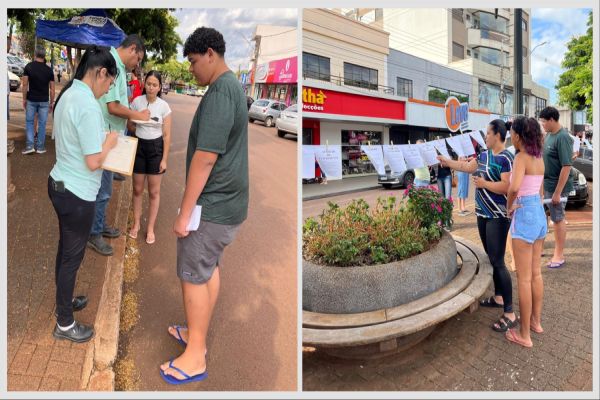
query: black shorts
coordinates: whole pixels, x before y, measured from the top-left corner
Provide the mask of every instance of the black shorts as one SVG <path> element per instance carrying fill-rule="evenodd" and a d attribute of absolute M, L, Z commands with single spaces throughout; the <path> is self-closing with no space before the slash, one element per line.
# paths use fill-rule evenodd
<path fill-rule="evenodd" d="M 156 139 L 147 140 L 138 138 L 137 150 L 134 165 L 133 172 L 137 174 L 153 174 L 151 175 L 161 174 L 160 169 L 160 164 L 162 160 L 164 144 L 162 136 Z"/>

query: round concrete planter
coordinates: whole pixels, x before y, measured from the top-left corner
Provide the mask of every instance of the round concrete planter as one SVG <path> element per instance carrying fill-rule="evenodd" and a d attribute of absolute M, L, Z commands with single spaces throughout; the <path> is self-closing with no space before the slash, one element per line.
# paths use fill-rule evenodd
<path fill-rule="evenodd" d="M 439 242 L 426 252 L 402 261 L 371 266 L 337 267 L 317 265 L 307 261 L 303 261 L 303 310 L 319 313 L 344 314 L 367 312 L 394 307 L 411 302 L 432 293 L 446 285 L 457 273 L 456 245 L 453 238 L 445 231 Z"/>

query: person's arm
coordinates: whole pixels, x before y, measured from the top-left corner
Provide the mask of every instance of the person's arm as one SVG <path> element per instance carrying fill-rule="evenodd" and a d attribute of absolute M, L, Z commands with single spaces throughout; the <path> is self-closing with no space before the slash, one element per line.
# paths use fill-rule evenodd
<path fill-rule="evenodd" d="M 22 99 L 23 109 L 26 109 L 27 98 L 28 88 L 28 77 L 27 75 L 23 75 L 21 79 L 22 79 Z"/>
<path fill-rule="evenodd" d="M 203 190 L 211 172 L 218 158 L 218 154 L 200 150 L 196 150 L 194 154 L 190 165 L 183 197 L 180 208 L 180 212 L 175 221 L 173 230 L 178 237 L 182 238 L 189 234 L 187 227 L 193 210 L 199 197 Z"/>
<path fill-rule="evenodd" d="M 53 111 L 55 95 L 55 83 L 56 82 L 52 81 L 50 83 L 50 96 L 49 111 L 51 112 Z"/>
<path fill-rule="evenodd" d="M 476 158 L 471 159 L 467 161 L 468 160 L 453 160 L 449 158 L 440 155 L 436 157 L 441 163 L 442 166 L 446 167 L 446 166 L 454 170 L 463 172 L 472 173 L 476 171 L 478 166 L 478 162 Z"/>
<path fill-rule="evenodd" d="M 150 110 L 146 109 L 140 111 L 136 111 L 124 106 L 117 101 L 107 103 L 108 112 L 112 115 L 125 119 L 148 121 L 150 118 Z"/>
<path fill-rule="evenodd" d="M 170 114 L 163 118 L 163 154 L 162 159 L 160 165 L 160 172 L 166 171 L 167 167 L 168 157 L 170 148 L 171 134 L 171 114 Z"/>
<path fill-rule="evenodd" d="M 105 141 L 102 145 L 102 152 L 85 156 L 85 161 L 88 168 L 92 171 L 94 171 L 102 167 L 104 161 L 110 150 L 116 146 L 119 134 L 118 132 L 113 131 L 108 134 Z"/>
<path fill-rule="evenodd" d="M 572 143 L 569 137 L 565 136 L 561 136 L 557 143 L 557 151 L 559 160 L 562 166 L 558 181 L 554 192 L 552 198 L 552 203 L 557 206 L 560 202 L 560 198 L 566 184 L 570 176 L 570 172 L 572 165 L 572 160 L 571 156 L 572 152 Z"/>
<path fill-rule="evenodd" d="M 516 198 L 525 175 L 525 164 L 522 159 L 522 155 L 520 152 L 515 158 L 513 165 L 512 178 L 509 185 L 507 200 L 507 209 L 510 216 L 514 210 L 512 210 L 513 206 L 513 203 Z"/>

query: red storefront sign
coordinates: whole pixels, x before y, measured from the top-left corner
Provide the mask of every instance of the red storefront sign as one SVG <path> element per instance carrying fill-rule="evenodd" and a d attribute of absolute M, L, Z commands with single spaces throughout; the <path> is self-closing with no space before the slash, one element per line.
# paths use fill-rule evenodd
<path fill-rule="evenodd" d="M 297 56 L 289 58 L 275 61 L 269 62 L 269 67 L 268 74 L 266 78 L 266 83 L 297 83 Z"/>
<path fill-rule="evenodd" d="M 313 113 L 332 114 L 396 120 L 406 120 L 406 103 L 403 101 L 399 101 L 356 94 L 347 93 L 308 87 L 303 87 L 303 111 Z"/>

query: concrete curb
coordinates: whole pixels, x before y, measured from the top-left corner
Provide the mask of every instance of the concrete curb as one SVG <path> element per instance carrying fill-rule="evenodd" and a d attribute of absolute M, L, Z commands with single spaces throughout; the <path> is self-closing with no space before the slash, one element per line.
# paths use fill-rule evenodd
<path fill-rule="evenodd" d="M 81 389 L 91 391 L 114 391 L 115 377 L 113 369 L 113 364 L 117 356 L 119 335 L 120 311 L 122 296 L 123 272 L 123 264 L 125 259 L 127 222 L 132 195 L 131 179 L 127 178 L 123 183 L 118 200 L 115 224 L 123 233 L 118 239 L 112 241 L 114 255 L 108 258 L 104 282 L 99 306 L 94 325 L 95 329 L 95 338 L 88 346 L 83 366 Z"/>
<path fill-rule="evenodd" d="M 307 201 L 321 199 L 346 194 L 365 191 L 368 190 L 379 189 L 381 186 L 377 184 L 377 185 L 358 188 L 338 191 L 334 192 L 302 197 L 302 201 Z"/>

